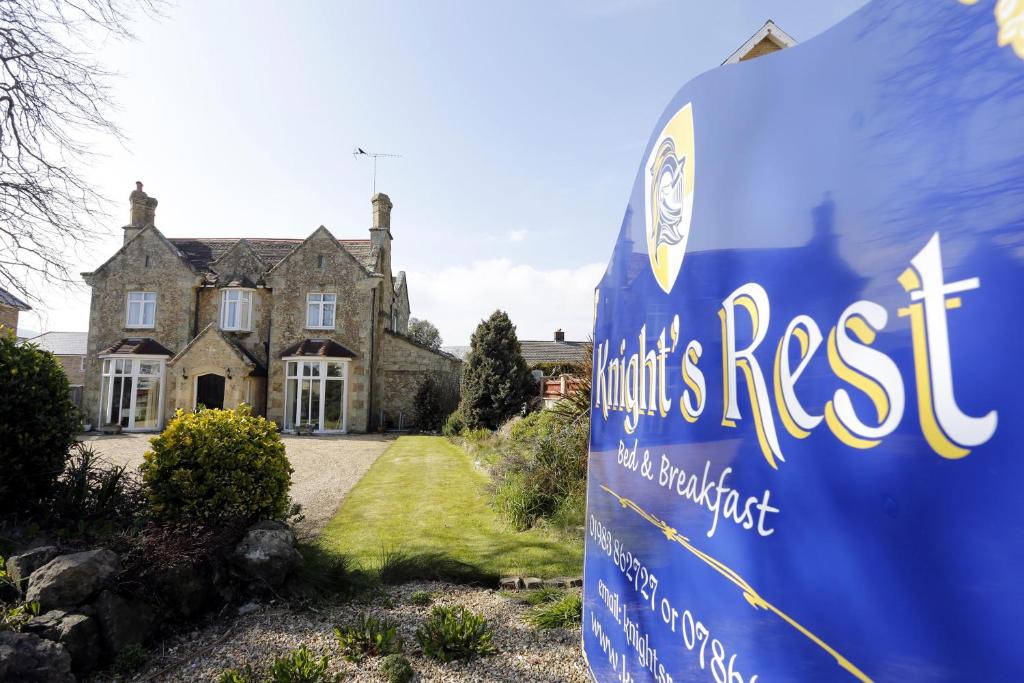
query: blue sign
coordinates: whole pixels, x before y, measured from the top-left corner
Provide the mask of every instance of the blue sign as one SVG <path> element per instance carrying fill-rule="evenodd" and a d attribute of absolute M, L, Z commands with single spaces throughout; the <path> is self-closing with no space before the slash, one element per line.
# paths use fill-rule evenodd
<path fill-rule="evenodd" d="M 793 681 L 1024 681 L 1024 421 L 1024 178 L 1024 0 L 890 0 L 871 3 L 817 39 L 766 57 L 717 69 L 690 82 L 674 97 L 649 138 L 607 272 L 597 290 L 582 644 L 590 670 L 597 681 L 711 681 L 718 683 Z"/>

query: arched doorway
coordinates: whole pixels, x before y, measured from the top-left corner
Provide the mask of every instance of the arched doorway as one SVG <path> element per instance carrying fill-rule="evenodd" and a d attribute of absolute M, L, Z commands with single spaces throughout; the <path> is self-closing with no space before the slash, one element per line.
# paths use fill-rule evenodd
<path fill-rule="evenodd" d="M 225 377 L 215 374 L 205 374 L 198 377 L 196 381 L 196 407 L 201 405 L 211 409 L 223 409 L 224 403 Z"/>

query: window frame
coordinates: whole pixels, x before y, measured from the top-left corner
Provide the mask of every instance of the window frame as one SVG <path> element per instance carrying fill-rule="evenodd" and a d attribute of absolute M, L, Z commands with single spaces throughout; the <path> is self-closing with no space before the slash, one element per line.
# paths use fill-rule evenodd
<path fill-rule="evenodd" d="M 318 428 L 315 433 L 328 434 L 343 434 L 348 432 L 348 406 L 349 400 L 351 359 L 328 357 L 320 359 L 306 356 L 292 356 L 283 358 L 285 383 L 283 424 L 286 431 L 297 432 L 302 423 L 300 407 L 303 383 L 317 383 Z M 323 429 L 326 408 L 327 386 L 329 382 L 342 382 L 341 429 Z M 342 375 L 329 375 L 328 366 L 332 363 L 339 364 Z M 288 400 L 288 384 L 294 381 L 291 405 Z M 316 366 L 316 372 L 312 372 L 312 366 Z M 311 411 L 312 403 L 307 406 Z M 307 365 L 310 371 L 306 372 Z M 312 391 L 310 395 L 312 401 Z"/>
<path fill-rule="evenodd" d="M 306 298 L 306 308 L 305 312 L 306 324 L 306 329 L 315 330 L 335 330 L 337 323 L 337 294 L 332 292 L 308 292 Z M 330 325 L 324 325 L 324 313 L 329 305 L 332 312 L 332 321 Z M 319 324 L 314 324 L 310 316 L 310 310 L 311 306 L 316 306 L 318 311 L 317 322 Z M 326 301 L 324 297 L 331 297 L 331 302 Z M 320 300 L 314 300 L 314 297 L 320 297 Z"/>
<path fill-rule="evenodd" d="M 125 321 L 125 329 L 154 329 L 156 325 L 157 305 L 157 293 L 152 291 L 132 290 L 127 292 L 126 298 Z M 145 315 L 146 305 L 152 303 L 152 321 L 147 325 Z M 140 314 L 140 321 L 133 323 L 131 317 L 133 305 L 138 307 Z M 132 301 L 136 294 L 142 299 Z M 146 296 L 152 296 L 152 302 L 146 300 Z"/>
<path fill-rule="evenodd" d="M 222 289 L 220 308 L 220 329 L 224 331 L 245 332 L 252 332 L 253 289 L 243 288 L 232 287 Z M 236 326 L 227 326 L 226 320 L 229 303 L 236 305 Z M 238 299 L 228 302 L 228 294 L 238 294 Z M 242 324 L 243 302 L 248 303 L 244 310 L 245 325 Z"/>
<path fill-rule="evenodd" d="M 164 423 L 164 407 L 168 358 L 164 356 L 144 355 L 124 355 L 112 354 L 100 356 L 100 395 L 97 408 L 97 424 L 101 426 L 108 423 L 104 419 L 112 419 L 112 405 L 114 384 L 113 379 L 117 377 L 130 381 L 131 393 L 128 407 L 128 425 L 124 427 L 125 431 L 161 431 Z M 158 380 L 156 428 L 137 429 L 135 423 L 140 379 Z M 143 364 L 158 367 L 157 371 L 142 372 Z M 119 413 L 125 410 L 127 406 L 119 405 Z M 116 369 L 117 361 L 121 361 L 121 370 Z"/>

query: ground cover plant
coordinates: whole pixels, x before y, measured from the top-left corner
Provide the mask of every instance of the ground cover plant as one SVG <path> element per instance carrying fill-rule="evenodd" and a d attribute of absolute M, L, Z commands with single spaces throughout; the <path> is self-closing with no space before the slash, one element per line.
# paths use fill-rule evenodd
<path fill-rule="evenodd" d="M 462 606 L 438 606 L 433 608 L 429 617 L 416 632 L 416 639 L 425 656 L 445 662 L 479 656 L 493 655 L 497 651 L 493 643 L 493 632 L 482 615 L 474 613 Z"/>
<path fill-rule="evenodd" d="M 512 574 L 546 577 L 580 574 L 582 565 L 582 540 L 536 528 L 523 533 L 512 531 L 491 506 L 487 490 L 488 476 L 474 465 L 472 456 L 442 437 L 403 436 L 382 455 L 348 496 L 317 542 L 325 553 L 343 554 L 367 570 L 378 570 L 386 556 L 380 550 L 401 548 L 404 555 L 437 559 L 439 554 L 470 566 L 490 577 Z M 415 571 L 414 562 L 403 561 L 411 579 Z M 391 562 L 393 577 L 398 575 L 396 562 Z"/>
<path fill-rule="evenodd" d="M 397 634 L 397 625 L 389 620 L 362 614 L 351 624 L 335 627 L 334 631 L 343 657 L 348 661 L 359 662 L 369 656 L 378 656 L 398 653 L 402 650 L 401 642 Z"/>
<path fill-rule="evenodd" d="M 393 654 L 385 657 L 382 663 L 381 671 L 386 677 L 389 683 L 406 683 L 414 678 L 414 673 L 411 664 L 406 656 L 401 654 Z"/>
<path fill-rule="evenodd" d="M 580 593 L 562 591 L 561 594 L 539 603 L 527 614 L 526 620 L 536 628 L 544 629 L 555 628 L 570 628 L 580 626 L 582 618 L 582 599 Z"/>

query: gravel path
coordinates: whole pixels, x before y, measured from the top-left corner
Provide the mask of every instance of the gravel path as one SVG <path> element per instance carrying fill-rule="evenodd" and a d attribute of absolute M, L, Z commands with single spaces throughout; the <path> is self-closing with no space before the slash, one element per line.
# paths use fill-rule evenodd
<path fill-rule="evenodd" d="M 328 436 L 306 437 L 282 435 L 288 457 L 293 467 L 291 496 L 293 501 L 301 505 L 306 518 L 293 526 L 301 539 L 314 539 L 334 515 L 343 499 L 390 444 L 395 437 L 376 435 Z M 83 440 L 90 443 L 105 460 L 134 468 L 143 462 L 143 454 L 149 447 L 150 434 L 125 434 L 113 436 L 87 436 Z"/>
<path fill-rule="evenodd" d="M 407 655 L 417 675 L 414 680 L 453 683 L 492 681 L 498 682 L 579 683 L 591 681 L 580 653 L 581 629 L 534 630 L 522 619 L 529 608 L 497 591 L 434 583 L 412 583 L 388 589 L 385 596 L 377 594 L 370 603 L 353 602 L 298 611 L 266 605 L 233 619 L 224 618 L 196 630 L 166 639 L 150 648 L 155 653 L 144 670 L 137 673 L 133 680 L 214 682 L 223 670 L 248 664 L 257 669 L 268 666 L 275 658 L 304 644 L 317 656 L 330 656 L 330 671 L 342 674 L 345 681 L 386 681 L 379 669 L 382 658 L 372 657 L 357 665 L 341 659 L 333 632 L 334 626 L 350 622 L 363 611 L 395 621 Z M 413 606 L 409 596 L 418 589 L 432 592 L 437 605 L 462 605 L 485 615 L 495 632 L 494 642 L 499 652 L 494 656 L 442 664 L 422 656 L 413 634 L 430 612 L 432 606 Z"/>

